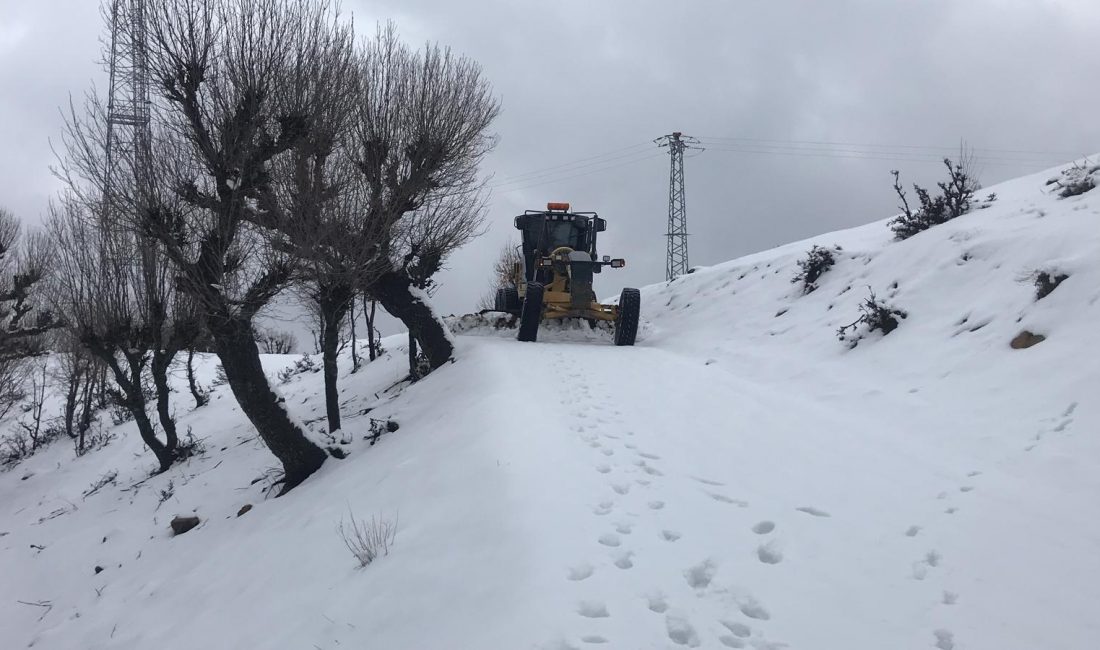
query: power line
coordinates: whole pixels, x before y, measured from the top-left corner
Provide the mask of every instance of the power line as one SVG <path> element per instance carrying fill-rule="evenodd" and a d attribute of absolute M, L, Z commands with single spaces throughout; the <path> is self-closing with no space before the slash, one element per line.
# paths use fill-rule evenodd
<path fill-rule="evenodd" d="M 590 169 L 574 174 L 584 166 L 563 170 L 544 180 L 540 180 L 536 177 L 528 180 L 533 182 L 525 182 L 515 187 L 510 187 L 499 191 L 503 193 L 509 193 L 560 182 L 577 178 L 584 177 L 651 159 L 661 156 L 662 154 L 649 152 L 639 157 L 632 157 L 628 160 Z M 506 184 L 490 184 L 490 188 L 495 190 Z M 563 176 L 558 174 L 567 174 Z"/>
<path fill-rule="evenodd" d="M 864 151 L 856 149 L 829 149 L 805 148 L 783 145 L 746 145 L 740 146 L 727 143 L 716 143 L 712 141 L 703 141 L 713 151 L 777 155 L 877 160 L 922 162 L 940 162 L 945 156 L 950 158 L 950 153 L 926 153 L 918 151 L 898 151 L 878 150 Z M 1048 158 L 1017 158 L 976 154 L 972 156 L 977 162 L 995 164 L 1057 164 L 1064 162 L 1065 158 L 1056 158 L 1052 156 Z"/>
<path fill-rule="evenodd" d="M 754 143 L 758 144 L 773 145 L 849 146 L 853 147 L 928 150 L 958 152 L 958 146 L 948 147 L 891 143 L 862 143 L 843 141 L 829 141 L 781 139 L 768 139 L 715 136 L 699 136 L 701 140 Z M 984 147 L 973 147 L 969 149 L 978 152 L 983 151 L 993 153 L 1008 153 L 1057 156 L 1062 157 L 1074 157 L 1082 155 L 1078 152 L 1007 149 Z"/>
<path fill-rule="evenodd" d="M 577 168 L 600 164 L 614 160 L 628 157 L 640 153 L 642 148 L 648 148 L 649 143 L 640 143 L 626 147 L 582 158 L 552 166 L 533 170 L 523 173 L 502 177 L 493 183 L 493 187 L 526 182 L 535 178 L 552 175 L 558 171 L 567 172 Z"/>

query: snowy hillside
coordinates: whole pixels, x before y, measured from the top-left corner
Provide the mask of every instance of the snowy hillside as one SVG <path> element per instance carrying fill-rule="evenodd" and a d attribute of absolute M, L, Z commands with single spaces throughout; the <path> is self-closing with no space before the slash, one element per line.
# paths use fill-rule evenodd
<path fill-rule="evenodd" d="M 222 386 L 209 406 L 193 411 L 185 389 L 175 406 L 182 425 L 204 441 L 207 453 L 150 479 L 155 463 L 126 424 L 112 444 L 76 460 L 62 442 L 0 475 L 0 628 L 10 648 L 501 648 L 728 648 L 826 650 L 1086 650 L 1100 637 L 1100 525 L 1092 515 L 1100 481 L 1100 192 L 1060 199 L 1044 184 L 1057 170 L 984 189 L 998 197 L 989 206 L 898 243 L 883 222 L 814 238 L 709 268 L 642 291 L 645 326 L 636 348 L 616 348 L 597 332 L 544 332 L 540 344 L 518 344 L 509 332 L 477 327 L 458 337 L 458 359 L 407 389 L 397 384 L 405 368 L 400 336 L 386 339 L 387 356 L 343 378 L 345 428 L 357 432 L 347 460 L 330 459 L 319 473 L 282 499 L 267 498 L 265 472 L 275 464 Z M 397 536 L 390 554 L 361 569 L 335 530 L 349 515 L 397 520 Z M 854 349 L 837 339 L 837 329 L 856 320 L 869 289 L 907 315 L 892 333 L 866 335 Z M 322 376 L 306 372 L 279 386 L 292 413 L 308 423 L 323 415 Z M 811 245 L 841 248 L 811 294 L 790 281 Z M 174 537 L 167 522 L 179 514 L 198 514 L 202 524 Z M 397 421 L 401 429 L 366 441 L 370 418 Z M 1068 276 L 1051 294 L 1036 300 L 1035 276 Z M 1009 346 L 1023 330 L 1046 338 L 1025 350 Z M 295 357 L 268 358 L 272 375 Z M 609 273 L 599 290 L 618 293 Z M 84 496 L 111 471 L 117 478 Z"/>

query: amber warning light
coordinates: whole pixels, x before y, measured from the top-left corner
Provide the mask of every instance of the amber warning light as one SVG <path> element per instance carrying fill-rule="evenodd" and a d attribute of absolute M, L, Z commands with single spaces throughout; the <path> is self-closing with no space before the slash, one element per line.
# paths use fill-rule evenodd
<path fill-rule="evenodd" d="M 547 211 L 568 211 L 570 208 L 570 204 L 567 202 L 547 202 Z"/>

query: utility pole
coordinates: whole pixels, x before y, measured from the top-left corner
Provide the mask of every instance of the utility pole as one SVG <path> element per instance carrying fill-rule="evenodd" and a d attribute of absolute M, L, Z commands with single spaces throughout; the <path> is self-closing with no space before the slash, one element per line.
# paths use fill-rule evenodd
<path fill-rule="evenodd" d="M 686 274 L 689 268 L 688 262 L 686 213 L 683 160 L 683 153 L 685 149 L 703 150 L 696 138 L 684 135 L 679 131 L 654 139 L 659 147 L 667 147 L 670 155 L 669 196 L 666 269 L 666 281 L 670 281 L 681 275 Z"/>
<path fill-rule="evenodd" d="M 130 207 L 139 209 L 148 195 L 151 172 L 151 147 L 149 75 L 145 0 L 112 0 L 110 10 L 109 92 L 107 117 L 106 162 L 103 210 L 109 224 L 116 219 L 114 211 L 120 208 L 119 195 L 132 195 L 135 205 Z M 133 184 L 123 192 L 120 183 Z"/>
<path fill-rule="evenodd" d="M 145 210 L 151 188 L 151 114 L 146 5 L 145 0 L 111 0 L 109 15 L 110 24 L 109 87 L 102 214 L 100 221 L 103 236 L 113 243 L 114 254 L 127 257 L 137 263 L 127 243 L 136 246 L 149 300 L 154 300 L 157 250 L 151 240 L 126 235 L 126 221 L 135 222 Z M 129 219 L 122 216 L 128 212 Z"/>

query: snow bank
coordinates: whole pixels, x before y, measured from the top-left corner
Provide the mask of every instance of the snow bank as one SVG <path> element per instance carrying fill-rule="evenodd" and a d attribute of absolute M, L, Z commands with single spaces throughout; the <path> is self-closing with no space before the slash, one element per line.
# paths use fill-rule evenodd
<path fill-rule="evenodd" d="M 1090 515 L 1100 488 L 1100 344 L 1100 193 L 1060 199 L 1046 182 L 1055 170 L 982 190 L 998 194 L 991 206 L 898 243 L 883 222 L 806 240 L 715 266 L 642 291 L 646 334 L 633 349 L 611 346 L 600 331 L 545 328 L 538 344 L 519 344 L 512 330 L 452 318 L 458 359 L 404 390 L 404 335 L 385 339 L 387 354 L 352 376 L 345 357 L 341 381 L 344 431 L 354 433 L 347 460 L 329 460 L 318 474 L 283 498 L 269 499 L 272 459 L 223 386 L 208 406 L 193 412 L 185 390 L 174 405 L 181 425 L 205 440 L 208 454 L 149 479 L 154 463 L 126 424 L 112 445 L 77 460 L 60 444 L 0 475 L 0 623 L 7 647 L 66 648 L 733 648 L 1009 650 L 1090 648 L 1100 635 L 1100 527 Z M 360 569 L 334 529 L 348 514 L 400 519 L 390 555 Z M 910 314 L 889 336 L 871 335 L 852 350 L 837 339 L 836 329 L 853 321 L 869 290 Z M 306 373 L 279 387 L 291 412 L 311 428 L 323 425 L 323 377 Z M 813 244 L 841 247 L 836 264 L 807 296 L 790 279 Z M 1037 301 L 1033 278 L 1039 270 L 1069 275 L 1051 294 Z M 172 538 L 167 521 L 192 512 L 203 520 L 197 529 Z M 370 445 L 370 418 L 394 419 L 401 427 Z M 1046 338 L 1033 348 L 1012 349 L 1009 342 L 1024 329 Z M 114 470 L 118 478 L 85 498 L 89 487 Z"/>

